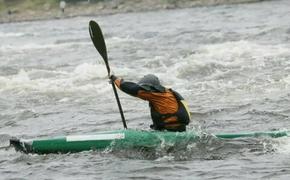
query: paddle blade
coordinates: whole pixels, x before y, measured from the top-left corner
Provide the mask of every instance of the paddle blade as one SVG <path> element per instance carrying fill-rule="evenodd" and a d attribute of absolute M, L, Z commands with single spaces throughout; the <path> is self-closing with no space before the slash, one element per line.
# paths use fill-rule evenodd
<path fill-rule="evenodd" d="M 92 40 L 95 47 L 103 58 L 105 62 L 108 72 L 109 76 L 110 74 L 110 68 L 108 62 L 107 52 L 106 45 L 104 39 L 103 34 L 100 27 L 99 26 L 95 21 L 91 20 L 89 23 L 89 29 L 91 40 Z"/>

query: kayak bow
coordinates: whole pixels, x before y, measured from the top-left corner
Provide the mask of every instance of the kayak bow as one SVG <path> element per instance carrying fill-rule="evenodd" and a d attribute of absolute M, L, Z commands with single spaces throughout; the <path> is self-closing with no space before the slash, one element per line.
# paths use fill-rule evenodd
<path fill-rule="evenodd" d="M 115 131 L 100 132 L 92 135 L 75 135 L 42 139 L 20 139 L 14 138 L 10 139 L 10 145 L 14 146 L 17 151 L 21 151 L 27 153 L 47 154 L 48 153 L 66 153 L 71 152 L 71 153 L 84 151 L 95 150 L 100 150 L 108 148 L 121 149 L 146 148 L 157 148 L 164 144 L 174 145 L 185 144 L 185 145 L 194 142 L 199 139 L 202 135 L 196 133 L 192 131 L 182 132 L 153 131 L 130 130 L 119 130 Z M 218 138 L 223 139 L 229 139 L 251 137 L 260 137 L 262 136 L 276 138 L 288 136 L 288 131 L 271 131 L 267 132 L 242 133 L 236 134 L 235 133 L 229 134 L 219 134 L 213 135 Z"/>

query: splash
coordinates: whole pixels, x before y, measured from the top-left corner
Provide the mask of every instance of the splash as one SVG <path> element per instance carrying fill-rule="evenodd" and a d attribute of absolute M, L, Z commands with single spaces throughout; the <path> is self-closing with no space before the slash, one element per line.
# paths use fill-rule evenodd
<path fill-rule="evenodd" d="M 275 146 L 276 152 L 283 154 L 289 154 L 290 152 L 290 138 L 288 137 L 285 137 L 277 139 L 276 144 L 275 142 Z"/>

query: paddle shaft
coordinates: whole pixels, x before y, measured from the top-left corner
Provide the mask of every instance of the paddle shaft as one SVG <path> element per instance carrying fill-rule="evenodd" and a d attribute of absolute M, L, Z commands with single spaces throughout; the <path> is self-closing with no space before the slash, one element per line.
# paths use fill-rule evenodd
<path fill-rule="evenodd" d="M 106 45 L 104 39 L 103 34 L 99 26 L 96 22 L 91 20 L 89 24 L 89 28 L 90 36 L 92 40 L 95 47 L 102 57 L 106 65 L 106 66 L 108 73 L 108 77 L 110 77 L 110 68 L 108 60 Z M 127 127 L 124 115 L 122 108 L 117 91 L 114 82 L 111 82 L 114 93 L 118 106 L 122 121 L 124 128 L 127 129 Z"/>
<path fill-rule="evenodd" d="M 124 128 L 127 129 L 127 127 L 124 115 L 121 104 L 119 98 L 116 88 L 115 83 L 111 80 L 113 82 L 111 82 L 115 97 L 119 108 L 119 110 L 121 117 L 123 125 Z"/>

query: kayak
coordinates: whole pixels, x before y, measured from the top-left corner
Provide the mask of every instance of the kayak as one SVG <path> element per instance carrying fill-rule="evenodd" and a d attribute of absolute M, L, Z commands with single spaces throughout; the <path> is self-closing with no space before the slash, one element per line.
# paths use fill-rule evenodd
<path fill-rule="evenodd" d="M 20 139 L 14 138 L 10 139 L 10 145 L 14 147 L 17 151 L 21 151 L 27 153 L 47 154 L 50 153 L 72 153 L 84 151 L 97 150 L 103 150 L 108 148 L 121 149 L 149 148 L 156 148 L 160 147 L 165 144 L 168 145 L 173 145 L 177 147 L 181 144 L 185 145 L 197 141 L 204 134 L 198 134 L 194 131 L 180 132 L 154 131 L 131 130 L 123 130 L 109 131 L 101 132 L 90 135 L 75 135 L 38 139 Z M 262 136 L 276 138 L 288 136 L 288 131 L 271 131 L 267 132 L 239 133 L 222 134 L 218 134 L 212 135 L 217 138 L 224 139 L 229 139 L 251 137 L 260 137 Z"/>

